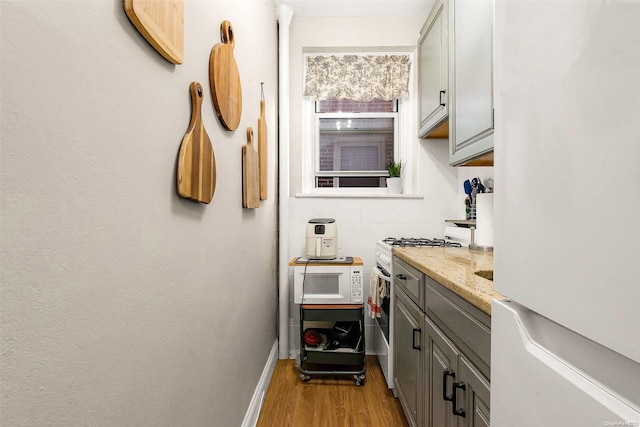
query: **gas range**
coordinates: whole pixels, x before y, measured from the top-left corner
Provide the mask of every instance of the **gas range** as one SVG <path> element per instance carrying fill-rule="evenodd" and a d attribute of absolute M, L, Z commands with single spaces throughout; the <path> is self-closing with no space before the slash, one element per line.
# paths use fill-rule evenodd
<path fill-rule="evenodd" d="M 392 247 L 462 247 L 461 243 L 444 239 L 432 238 L 402 238 L 388 237 L 377 242 L 376 249 L 376 263 L 390 274 L 392 271 Z"/>
<path fill-rule="evenodd" d="M 394 339 L 393 326 L 393 314 L 394 310 L 392 301 L 395 292 L 393 284 L 393 257 L 392 253 L 393 247 L 462 247 L 461 243 L 443 239 L 415 238 L 399 238 L 389 237 L 376 242 L 376 267 L 380 270 L 385 280 L 388 284 L 388 290 L 381 303 L 380 317 L 376 319 L 375 337 L 374 342 L 375 352 L 378 356 L 379 362 L 388 385 L 390 389 L 394 388 L 393 375 L 393 343 Z"/>
<path fill-rule="evenodd" d="M 434 239 L 424 238 L 405 238 L 403 237 L 399 238 L 389 237 L 384 239 L 383 238 L 383 242 L 391 246 L 406 247 L 459 247 L 463 246 L 459 243 L 443 239 L 432 238 Z"/>

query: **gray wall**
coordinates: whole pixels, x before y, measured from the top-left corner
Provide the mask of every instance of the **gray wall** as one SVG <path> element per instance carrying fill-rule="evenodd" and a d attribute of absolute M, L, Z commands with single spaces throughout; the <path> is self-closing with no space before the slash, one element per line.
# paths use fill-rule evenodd
<path fill-rule="evenodd" d="M 276 337 L 276 151 L 277 35 L 273 0 L 186 1 L 184 65 L 173 66 L 161 57 L 136 31 L 124 13 L 122 0 L 67 1 L 1 1 L 2 52 L 1 65 L 2 134 L 1 157 L 1 425 L 184 426 L 239 426 Z M 217 188 L 210 206 L 178 198 L 175 188 L 177 153 L 190 118 L 189 82 L 196 80 L 204 86 L 203 121 L 213 144 L 217 166 Z M 235 33 L 235 52 L 243 87 L 243 116 L 237 132 L 224 131 L 215 114 L 209 90 L 208 63 L 210 50 L 219 40 L 219 24 L 230 19 Z M 269 197 L 257 210 L 242 210 L 241 150 L 248 126 L 258 127 L 260 82 L 264 81 L 269 143 Z"/>

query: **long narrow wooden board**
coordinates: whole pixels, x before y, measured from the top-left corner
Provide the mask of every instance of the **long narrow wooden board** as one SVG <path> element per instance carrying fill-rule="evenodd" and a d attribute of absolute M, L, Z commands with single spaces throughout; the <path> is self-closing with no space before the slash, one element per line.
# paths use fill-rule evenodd
<path fill-rule="evenodd" d="M 191 82 L 190 87 L 192 110 L 190 123 L 181 144 L 178 157 L 177 178 L 177 186 L 178 194 L 182 197 L 208 204 L 212 201 L 216 183 L 216 169 L 214 153 L 211 143 L 203 124 L 201 116 L 201 109 L 204 93 L 202 86 L 197 82 Z"/>
<path fill-rule="evenodd" d="M 175 64 L 182 64 L 184 52 L 184 0 L 124 0 L 124 6 L 125 12 L 132 23 L 145 39 L 168 61 Z"/>
<path fill-rule="evenodd" d="M 258 154 L 253 147 L 253 130 L 250 126 L 247 130 L 247 144 L 242 146 L 243 176 L 243 207 L 248 208 L 259 208 L 259 182 L 258 159 Z"/>
<path fill-rule="evenodd" d="M 260 200 L 267 200 L 268 192 L 268 163 L 267 130 L 265 115 L 265 102 L 263 98 L 260 102 L 260 116 L 258 120 L 258 146 L 259 168 L 260 194 Z"/>

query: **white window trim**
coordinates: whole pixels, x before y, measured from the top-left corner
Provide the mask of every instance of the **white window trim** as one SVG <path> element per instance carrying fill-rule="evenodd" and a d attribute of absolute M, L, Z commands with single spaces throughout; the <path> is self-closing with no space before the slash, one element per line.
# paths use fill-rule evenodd
<path fill-rule="evenodd" d="M 306 73 L 306 57 L 311 56 L 345 54 L 370 55 L 409 55 L 412 64 L 409 77 L 409 93 L 398 99 L 398 117 L 396 141 L 394 149 L 397 157 L 403 163 L 403 192 L 401 196 L 408 197 L 415 196 L 413 182 L 418 173 L 414 169 L 413 157 L 417 154 L 415 148 L 417 144 L 415 136 L 417 131 L 415 125 L 417 114 L 415 77 L 415 56 L 413 52 L 400 51 L 386 52 L 343 52 L 337 47 L 334 51 L 318 53 L 309 52 L 303 54 L 303 77 Z M 387 196 L 387 188 L 315 188 L 315 173 L 318 165 L 316 157 L 317 137 L 317 124 L 315 112 L 315 101 L 310 97 L 303 97 L 302 104 L 302 145 L 301 149 L 302 193 L 295 196 L 310 196 L 314 195 L 323 196 Z"/>

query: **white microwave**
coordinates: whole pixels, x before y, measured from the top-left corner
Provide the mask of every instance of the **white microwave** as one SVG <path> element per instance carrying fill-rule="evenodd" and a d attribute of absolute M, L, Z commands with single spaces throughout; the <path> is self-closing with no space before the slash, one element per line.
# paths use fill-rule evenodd
<path fill-rule="evenodd" d="M 294 303 L 299 304 L 363 304 L 363 268 L 362 261 L 356 258 L 353 264 L 316 263 L 312 261 L 303 264 L 293 263 L 294 276 L 293 280 L 294 288 Z"/>

